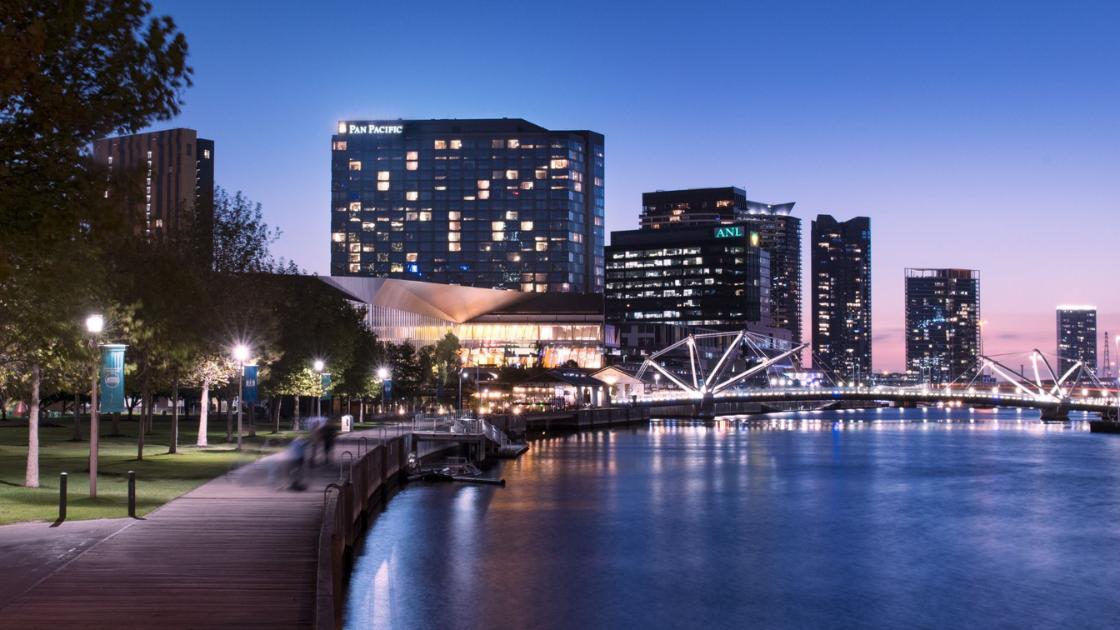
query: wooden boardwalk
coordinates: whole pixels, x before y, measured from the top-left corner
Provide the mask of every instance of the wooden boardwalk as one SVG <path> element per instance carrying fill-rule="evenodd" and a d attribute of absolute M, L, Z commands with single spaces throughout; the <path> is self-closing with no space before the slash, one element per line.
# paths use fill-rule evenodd
<path fill-rule="evenodd" d="M 324 486 L 338 477 L 338 464 L 316 468 L 308 478 L 308 489 L 302 492 L 284 491 L 280 457 L 272 456 L 199 487 L 110 536 L 49 575 L 0 610 L 0 628 L 291 628 L 310 628 L 315 618 L 317 562 Z M 377 430 L 350 434 L 337 442 L 336 459 L 344 450 L 357 451 L 356 436 L 367 436 L 371 445 L 377 442 Z M 138 480 L 139 492 L 143 493 L 143 479 Z"/>

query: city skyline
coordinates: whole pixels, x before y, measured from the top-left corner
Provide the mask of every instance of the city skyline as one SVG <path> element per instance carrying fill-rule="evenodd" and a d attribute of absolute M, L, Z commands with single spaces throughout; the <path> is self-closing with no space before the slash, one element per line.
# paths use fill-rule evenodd
<path fill-rule="evenodd" d="M 661 27 L 676 22 L 693 49 L 666 52 L 651 48 L 621 9 L 598 8 L 584 47 L 571 46 L 572 69 L 521 73 L 513 89 L 491 89 L 471 71 L 510 50 L 507 42 L 484 42 L 458 55 L 454 37 L 429 41 L 389 30 L 409 9 L 393 5 L 369 9 L 343 5 L 325 12 L 278 4 L 264 16 L 254 7 L 232 6 L 215 22 L 210 7 L 155 4 L 175 18 L 190 40 L 196 76 L 182 115 L 154 129 L 188 125 L 223 146 L 215 182 L 264 203 L 266 220 L 285 231 L 276 251 L 312 272 L 329 273 L 325 195 L 331 172 L 324 139 L 340 119 L 522 117 L 550 128 L 588 128 L 603 132 L 612 151 L 606 174 L 606 231 L 636 228 L 643 190 L 740 185 L 754 198 L 797 201 L 798 214 L 868 215 L 875 222 L 874 313 L 875 370 L 902 369 L 903 270 L 907 267 L 968 267 L 984 273 L 985 351 L 995 353 L 1054 347 L 1053 308 L 1060 303 L 1097 303 L 1101 333 L 1120 326 L 1120 301 L 1106 276 L 1117 257 L 1107 228 L 1117 190 L 1106 174 L 1116 169 L 1118 131 L 1105 106 L 1119 90 L 1106 72 L 1119 55 L 1100 14 L 1110 8 L 1078 6 L 1060 13 L 1022 4 L 1012 22 L 997 8 L 946 6 L 923 8 L 885 6 L 855 17 L 835 7 L 754 9 L 695 7 L 688 14 L 654 9 L 648 18 Z M 430 32 L 476 32 L 490 14 L 450 5 L 424 14 Z M 676 91 L 687 94 L 730 72 L 743 78 L 733 95 L 771 94 L 770 98 L 704 100 L 663 98 Z M 1058 265 L 1024 264 L 1052 253 L 1056 243 L 1078 244 L 1065 255 L 1088 254 L 1096 273 L 1070 274 Z M 382 26 L 377 43 L 328 65 L 329 42 L 360 36 L 373 22 Z M 579 67 L 594 60 L 599 68 L 588 81 L 597 99 L 551 87 L 583 76 Z M 500 26 L 515 33 L 537 13 L 502 16 Z M 758 44 L 741 51 L 732 36 L 749 24 Z M 544 44 L 525 40 L 519 59 L 545 53 Z M 278 32 L 247 27 L 262 21 L 297 25 Z M 575 9 L 550 28 L 583 22 Z M 633 97 L 644 88 L 653 95 L 635 112 Z M 1080 99 L 1055 98 L 1076 85 Z M 629 46 L 648 55 L 640 65 L 628 51 Z M 226 68 L 259 67 L 249 76 Z M 243 42 L 235 32 L 259 32 Z"/>

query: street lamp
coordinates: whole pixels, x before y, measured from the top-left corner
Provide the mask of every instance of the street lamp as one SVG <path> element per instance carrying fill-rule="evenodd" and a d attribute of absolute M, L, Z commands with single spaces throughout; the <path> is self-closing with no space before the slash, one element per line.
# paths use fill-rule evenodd
<path fill-rule="evenodd" d="M 377 377 L 379 378 L 381 386 L 382 402 L 382 408 L 383 412 L 387 409 L 386 404 L 387 404 L 386 399 L 385 382 L 390 378 L 390 371 L 385 367 L 380 367 L 377 371 Z"/>
<path fill-rule="evenodd" d="M 238 398 L 237 423 L 237 435 L 236 448 L 238 451 L 242 450 L 243 405 L 244 366 L 249 357 L 250 352 L 248 347 L 243 344 L 236 344 L 232 351 L 233 358 L 238 362 L 239 368 L 239 372 L 238 377 L 239 381 Z"/>
<path fill-rule="evenodd" d="M 467 378 L 467 374 L 460 365 L 460 376 L 458 380 L 458 411 L 461 417 L 463 410 L 462 399 L 462 389 L 463 381 Z"/>
<path fill-rule="evenodd" d="M 92 373 L 89 462 L 89 498 L 97 498 L 97 470 L 99 443 L 98 387 L 98 372 L 97 357 L 95 356 Z M 91 314 L 85 321 L 86 330 L 91 336 L 91 346 L 96 349 L 98 339 L 104 328 L 104 317 L 99 314 Z"/>
<path fill-rule="evenodd" d="M 320 388 L 322 385 L 322 374 L 325 368 L 325 364 L 323 360 L 317 358 L 313 363 L 313 370 L 320 375 Z M 320 389 L 320 393 L 317 399 L 316 415 L 321 417 L 321 411 L 322 389 Z"/>

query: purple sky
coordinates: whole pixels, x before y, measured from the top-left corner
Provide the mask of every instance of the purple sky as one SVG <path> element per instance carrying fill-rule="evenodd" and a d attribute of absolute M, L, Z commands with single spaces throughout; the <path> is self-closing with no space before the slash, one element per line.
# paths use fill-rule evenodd
<path fill-rule="evenodd" d="M 738 184 L 760 202 L 796 201 L 806 235 L 816 213 L 872 217 L 875 369 L 902 368 L 903 269 L 909 265 L 980 268 L 987 353 L 1055 349 L 1055 304 L 1092 303 L 1100 308 L 1101 331 L 1120 332 L 1117 200 L 1120 196 L 1120 37 L 1120 5 L 1113 2 L 920 3 L 898 2 L 601 3 L 378 2 L 248 3 L 156 1 L 156 10 L 173 16 L 189 40 L 196 80 L 181 118 L 164 125 L 190 126 L 216 141 L 217 182 L 263 203 L 267 220 L 285 231 L 276 251 L 314 272 L 329 272 L 329 139 L 336 120 L 350 118 L 522 117 L 550 128 L 592 128 L 607 137 L 607 229 L 636 228 L 641 191 Z"/>

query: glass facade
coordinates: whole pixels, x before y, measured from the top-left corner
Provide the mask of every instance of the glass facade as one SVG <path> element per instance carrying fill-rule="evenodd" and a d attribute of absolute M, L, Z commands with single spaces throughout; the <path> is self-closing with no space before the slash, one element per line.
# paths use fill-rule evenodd
<path fill-rule="evenodd" d="M 769 272 L 768 296 L 764 294 L 764 308 L 768 309 L 767 326 L 787 330 L 794 345 L 801 343 L 801 219 L 791 214 L 795 203 L 770 204 L 748 200 L 744 190 L 737 187 L 718 187 L 650 192 L 643 193 L 643 204 L 640 222 L 642 229 L 656 230 L 679 226 L 695 226 L 736 223 L 748 223 L 751 230 L 758 232 L 762 248 L 769 256 Z"/>
<path fill-rule="evenodd" d="M 764 321 L 764 292 L 769 285 L 767 276 L 768 258 L 759 245 L 759 235 L 746 224 L 722 224 L 703 227 L 681 227 L 613 232 L 611 245 L 607 249 L 605 300 L 606 319 L 610 323 L 668 323 L 676 325 L 732 329 Z"/>
<path fill-rule="evenodd" d="M 1079 361 L 1095 373 L 1097 366 L 1097 312 L 1094 306 L 1059 306 L 1057 310 L 1057 328 L 1059 376 L 1063 375 Z"/>
<path fill-rule="evenodd" d="M 923 383 L 949 383 L 964 377 L 973 375 L 978 368 L 980 335 L 979 271 L 965 269 L 907 269 L 905 273 L 906 325 L 906 353 L 907 369 L 920 377 Z"/>
<path fill-rule="evenodd" d="M 829 215 L 819 215 L 812 223 L 812 334 L 815 367 L 828 371 L 837 379 L 861 382 L 872 375 L 871 278 L 871 253 L 870 218 L 858 217 L 841 222 Z"/>
<path fill-rule="evenodd" d="M 551 131 L 520 119 L 340 122 L 332 144 L 331 274 L 383 277 L 535 292 L 602 292 L 604 244 L 604 137 L 591 131 Z"/>

